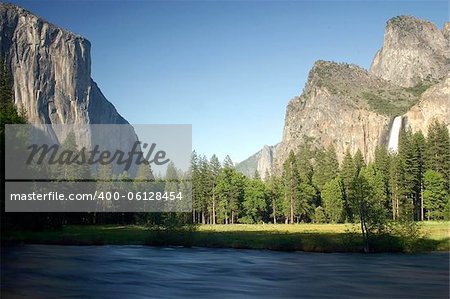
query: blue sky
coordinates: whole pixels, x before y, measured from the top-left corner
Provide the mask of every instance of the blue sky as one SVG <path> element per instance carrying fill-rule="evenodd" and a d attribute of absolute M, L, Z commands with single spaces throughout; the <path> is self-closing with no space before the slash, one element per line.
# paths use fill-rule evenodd
<path fill-rule="evenodd" d="M 271 145 L 281 141 L 286 105 L 291 98 L 301 93 L 309 70 L 316 59 L 355 63 L 367 69 L 375 53 L 381 46 L 385 22 L 392 17 L 403 14 L 414 15 L 434 22 L 440 28 L 448 20 L 449 8 L 447 1 L 436 2 L 426 1 L 260 1 L 104 1 L 13 1 L 52 22 L 89 39 L 92 45 L 92 76 L 108 99 L 131 124 L 189 123 L 193 125 L 193 147 L 200 153 L 210 156 L 215 153 L 222 160 L 228 153 L 235 163 L 246 158 L 267 144 Z"/>

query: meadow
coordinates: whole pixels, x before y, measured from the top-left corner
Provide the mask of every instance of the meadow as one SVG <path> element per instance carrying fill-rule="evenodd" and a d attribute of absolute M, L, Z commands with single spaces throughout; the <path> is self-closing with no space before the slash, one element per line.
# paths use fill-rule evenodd
<path fill-rule="evenodd" d="M 84 225 L 71 225 L 56 229 L 37 231 L 28 231 L 14 230 L 6 232 L 2 235 L 2 244 L 47 244 L 70 245 L 139 245 L 162 246 L 202 247 L 217 248 L 262 249 L 288 251 L 333 252 L 360 252 L 362 248 L 362 242 L 358 224 L 254 224 L 250 225 L 240 224 L 232 225 L 207 225 L 191 226 L 173 229 L 151 228 L 141 226 L 99 225 L 94 226 Z M 450 250 L 450 222 L 430 222 L 420 224 L 420 236 L 411 239 L 404 235 L 386 234 L 378 236 L 372 240 L 371 248 L 375 252 L 412 252 L 445 251 Z"/>

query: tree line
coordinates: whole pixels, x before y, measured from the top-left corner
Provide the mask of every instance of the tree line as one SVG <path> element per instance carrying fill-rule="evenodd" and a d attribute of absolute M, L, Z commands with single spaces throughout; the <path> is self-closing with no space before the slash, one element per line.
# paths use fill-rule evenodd
<path fill-rule="evenodd" d="M 360 222 L 363 233 L 369 233 L 382 227 L 389 219 L 397 221 L 442 220 L 450 218 L 450 144 L 449 131 L 445 125 L 435 122 L 428 129 L 427 138 L 420 132 L 413 133 L 409 130 L 401 132 L 397 154 L 389 152 L 384 145 L 376 148 L 374 161 L 367 164 L 359 149 L 353 156 L 348 150 L 340 164 L 334 148 L 314 148 L 312 140 L 306 140 L 297 151 L 291 151 L 278 173 L 267 175 L 264 182 L 257 172 L 250 178 L 238 172 L 229 156 L 221 163 L 215 154 L 209 159 L 193 151 L 191 170 L 192 194 L 192 213 L 102 213 L 44 213 L 14 213 L 7 216 L 4 212 L 4 193 L 1 194 L 2 227 L 53 227 L 65 224 L 103 224 L 108 223 L 156 225 L 167 222 L 203 224 L 264 223 L 295 223 L 304 222 L 327 223 Z M 4 157 L 4 124 L 15 123 L 26 123 L 25 110 L 17 108 L 14 102 L 7 65 L 0 60 L 0 86 L 1 156 Z M 149 167 L 145 164 L 138 172 L 138 178 L 134 189 L 139 189 L 139 178 L 146 180 L 155 179 Z M 98 176 L 105 180 L 113 175 L 111 169 L 107 166 L 98 168 Z M 70 133 L 63 147 L 77 148 L 74 135 Z M 72 171 L 69 166 L 64 173 L 75 178 L 84 178 L 82 173 Z M 185 174 L 178 173 L 174 166 L 168 169 L 170 176 L 182 178 Z M 4 191 L 5 177 L 4 164 L 1 163 L 1 183 Z M 130 180 L 125 172 L 119 176 L 119 181 Z M 169 184 L 163 185 L 160 190 L 173 189 Z M 99 180 L 97 188 L 101 190 L 105 188 Z"/>
<path fill-rule="evenodd" d="M 340 164 L 334 147 L 325 148 L 314 148 L 311 141 L 306 141 L 297 152 L 291 151 L 278 174 L 266 175 L 267 180 L 263 181 L 258 173 L 249 178 L 238 172 L 228 155 L 221 164 L 215 154 L 209 159 L 193 151 L 192 159 L 193 208 L 192 219 L 194 223 L 210 224 L 257 223 L 293 223 L 306 222 L 327 223 L 360 222 L 367 218 L 382 224 L 388 220 L 448 220 L 450 216 L 450 143 L 449 132 L 445 124 L 434 122 L 429 127 L 426 139 L 421 132 L 412 133 L 409 129 L 400 133 L 398 153 L 389 152 L 386 147 L 381 145 L 376 148 L 374 161 L 366 163 L 360 149 L 353 156 L 348 150 Z"/>

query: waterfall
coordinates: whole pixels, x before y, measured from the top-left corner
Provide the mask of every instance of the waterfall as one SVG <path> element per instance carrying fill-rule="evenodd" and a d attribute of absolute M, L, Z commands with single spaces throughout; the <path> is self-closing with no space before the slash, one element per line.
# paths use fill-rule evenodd
<path fill-rule="evenodd" d="M 402 125 L 402 116 L 396 116 L 393 121 L 389 134 L 388 145 L 388 150 L 392 152 L 396 153 L 398 149 L 399 137 L 400 132 Z"/>

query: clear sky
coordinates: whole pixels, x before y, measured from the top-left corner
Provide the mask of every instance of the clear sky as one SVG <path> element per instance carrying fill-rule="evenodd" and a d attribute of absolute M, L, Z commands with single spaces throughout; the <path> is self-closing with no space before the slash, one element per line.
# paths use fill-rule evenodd
<path fill-rule="evenodd" d="M 131 124 L 189 123 L 193 125 L 193 147 L 200 153 L 210 156 L 215 153 L 222 160 L 228 153 L 235 163 L 246 158 L 267 144 L 271 145 L 281 142 L 286 105 L 291 98 L 301 93 L 309 70 L 317 59 L 354 63 L 368 69 L 375 52 L 381 47 L 385 22 L 392 17 L 403 14 L 414 15 L 434 22 L 440 28 L 449 18 L 449 2 L 413 1 L 208 1 L 104 1 L 13 1 L 53 23 L 85 37 L 92 43 L 92 76 L 107 98 Z"/>

